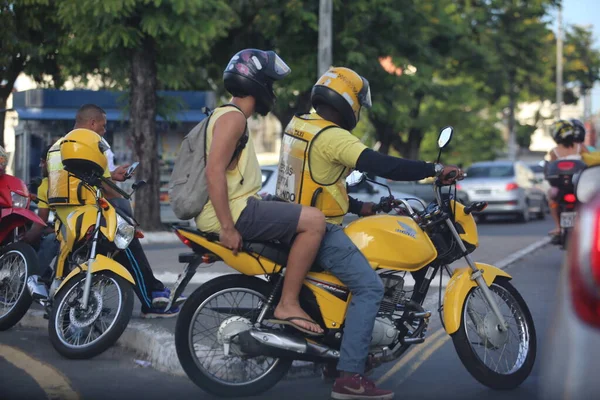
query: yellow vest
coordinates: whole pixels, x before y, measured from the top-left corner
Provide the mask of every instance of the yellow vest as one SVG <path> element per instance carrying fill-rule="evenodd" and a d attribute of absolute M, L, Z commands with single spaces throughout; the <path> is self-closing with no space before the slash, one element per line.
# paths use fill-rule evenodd
<path fill-rule="evenodd" d="M 332 182 L 319 182 L 314 179 L 311 172 L 310 157 L 313 142 L 324 130 L 339 127 L 328 120 L 316 119 L 304 119 L 299 116 L 295 116 L 285 129 L 282 141 L 276 193 L 277 196 L 288 201 L 320 209 L 328 219 L 342 218 L 348 211 L 349 201 L 344 178 L 347 174 L 347 168 L 342 169 L 340 174 Z"/>
<path fill-rule="evenodd" d="M 64 169 L 60 152 L 60 145 L 63 139 L 61 138 L 49 149 L 47 158 L 48 178 L 48 204 L 52 206 L 82 205 L 87 204 L 96 204 L 95 193 L 79 179 Z"/>

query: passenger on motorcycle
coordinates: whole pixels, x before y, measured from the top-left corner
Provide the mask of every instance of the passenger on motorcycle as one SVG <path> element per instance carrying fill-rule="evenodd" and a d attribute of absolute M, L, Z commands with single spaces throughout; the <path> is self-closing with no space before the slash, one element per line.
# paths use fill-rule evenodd
<path fill-rule="evenodd" d="M 142 304 L 141 314 L 143 318 L 174 317 L 179 313 L 179 305 L 185 300 L 184 296 L 178 299 L 170 310 L 163 310 L 169 300 L 170 292 L 163 283 L 154 277 L 152 270 L 138 238 L 134 238 L 127 249 L 119 253 L 115 259 L 129 270 L 136 282 L 134 289 Z M 62 222 L 76 207 L 86 204 L 95 204 L 95 194 L 87 190 L 78 190 L 80 180 L 65 171 L 62 162 L 60 147 L 63 137 L 50 147 L 47 160 L 48 172 L 48 202 L 55 211 L 58 219 Z M 77 115 L 74 130 L 68 134 L 73 141 L 83 145 L 73 146 L 74 152 L 79 153 L 71 155 L 98 165 L 105 171 L 104 178 L 111 178 L 105 154 L 106 148 L 98 131 L 105 132 L 106 116 L 100 107 L 81 109 Z"/>
<path fill-rule="evenodd" d="M 363 203 L 347 195 L 345 179 L 352 169 L 394 180 L 413 181 L 447 174 L 455 170 L 457 179 L 462 178 L 462 171 L 457 167 L 410 160 L 385 155 L 368 148 L 350 132 L 356 127 L 363 107 L 371 108 L 371 95 L 368 80 L 348 68 L 335 67 L 328 70 L 312 88 L 311 101 L 316 112 L 294 116 L 286 128 L 282 142 L 276 195 L 303 205 L 314 204 L 323 211 L 327 219 L 327 231 L 317 257 L 322 266 L 341 280 L 352 291 L 352 300 L 348 309 L 341 346 L 341 354 L 337 367 L 338 373 L 331 366 L 324 371 L 327 378 L 337 378 L 333 386 L 332 399 L 388 399 L 393 397 L 393 392 L 380 389 L 371 381 L 364 376 L 373 327 L 383 294 L 383 286 L 381 280 L 365 258 L 344 232 L 340 225 L 345 214 L 349 212 L 362 216 L 374 215 L 373 203 Z"/>
<path fill-rule="evenodd" d="M 53 228 L 47 225 L 50 213 L 48 201 L 48 180 L 47 157 L 50 145 L 42 153 L 40 159 L 40 166 L 43 178 L 37 189 L 38 215 L 46 224 L 34 224 L 23 236 L 22 240 L 34 246 L 39 245 L 37 253 L 40 269 L 39 274 L 41 278 L 46 279 L 51 278 L 52 271 L 50 263 L 59 251 L 60 246 Z"/>
<path fill-rule="evenodd" d="M 220 233 L 220 242 L 236 254 L 242 247 L 242 241 L 277 241 L 291 245 L 281 299 L 274 312 L 277 323 L 290 325 L 308 334 L 321 334 L 324 330 L 301 309 L 298 297 L 305 277 L 313 263 L 325 230 L 325 218 L 318 209 L 284 202 L 262 201 L 258 193 L 262 185 L 261 172 L 251 136 L 247 132 L 247 120 L 256 113 L 264 116 L 273 108 L 275 97 L 272 84 L 290 74 L 290 69 L 275 52 L 252 49 L 245 49 L 234 55 L 224 71 L 224 87 L 232 96 L 229 103 L 214 110 L 206 132 L 207 165 L 205 170 L 209 196 L 209 200 L 195 220 L 200 231 Z"/>
<path fill-rule="evenodd" d="M 558 120 L 551 127 L 552 136 L 557 145 L 548 153 L 547 158 L 551 161 L 566 159 L 571 159 L 582 160 L 581 154 L 589 152 L 587 148 L 581 144 L 585 137 L 585 128 L 581 122 L 577 120 L 570 120 L 576 123 L 564 120 Z M 553 236 L 559 235 L 561 231 L 559 218 L 558 205 L 555 199 L 558 192 L 557 188 L 551 187 L 548 193 L 548 202 L 550 206 L 551 214 L 555 223 L 555 228 L 548 233 Z M 583 128 L 583 134 L 580 132 Z"/>

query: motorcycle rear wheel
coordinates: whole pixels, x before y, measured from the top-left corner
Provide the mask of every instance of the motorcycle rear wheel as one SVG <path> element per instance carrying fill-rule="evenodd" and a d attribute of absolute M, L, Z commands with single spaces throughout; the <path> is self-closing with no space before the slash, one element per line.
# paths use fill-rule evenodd
<path fill-rule="evenodd" d="M 33 248 L 25 242 L 17 242 L 8 245 L 0 249 L 0 331 L 6 330 L 17 324 L 24 316 L 32 304 L 32 298 L 27 287 L 27 279 L 38 271 L 39 267 L 37 256 Z"/>
<path fill-rule="evenodd" d="M 518 387 L 531 373 L 536 357 L 537 343 L 536 332 L 531 314 L 523 298 L 507 279 L 497 279 L 490 288 L 493 296 L 496 300 L 501 311 L 509 325 L 508 331 L 497 330 L 498 320 L 485 301 L 479 287 L 473 287 L 464 301 L 461 325 L 459 329 L 452 337 L 455 348 L 463 364 L 471 375 L 482 384 L 496 390 L 509 390 Z M 484 314 L 478 313 L 474 304 L 476 300 L 480 300 L 488 310 Z M 491 352 L 498 350 L 501 354 L 495 363 Z M 509 344 L 517 344 L 516 354 L 507 349 Z M 516 334 L 511 323 L 513 321 L 516 328 Z M 502 355 L 506 355 L 506 360 L 502 360 Z M 482 349 L 484 354 L 479 354 Z"/>
<path fill-rule="evenodd" d="M 60 291 L 54 299 L 52 310 L 49 320 L 49 334 L 52 345 L 64 357 L 72 359 L 89 359 L 102 353 L 116 343 L 126 328 L 132 315 L 134 300 L 134 293 L 131 284 L 120 276 L 108 271 L 101 271 L 92 275 L 93 279 L 88 304 L 87 311 L 81 308 L 80 303 L 87 273 L 83 272 L 69 281 Z M 116 307 L 111 307 L 105 294 L 108 285 L 114 286 L 117 299 L 115 317 L 104 319 Z"/>
<path fill-rule="evenodd" d="M 256 278 L 237 274 L 218 277 L 202 285 L 191 294 L 184 304 L 178 317 L 175 332 L 175 342 L 178 358 L 186 374 L 195 384 L 208 393 L 222 397 L 241 397 L 257 395 L 271 388 L 285 376 L 293 361 L 285 359 L 265 357 L 257 358 L 246 358 L 237 354 L 232 343 L 229 357 L 223 352 L 224 346 L 219 340 L 228 330 L 230 334 L 249 329 L 255 322 L 263 303 L 270 294 L 272 288 L 268 283 Z M 248 365 L 255 361 L 266 365 L 266 371 L 251 379 L 248 375 Z M 210 337 L 206 343 L 202 343 L 194 334 L 207 332 Z M 206 358 L 212 355 L 209 363 L 204 362 L 199 352 L 206 354 Z M 235 382 L 237 374 L 248 379 L 244 382 Z M 211 313 L 206 315 L 204 321 L 200 320 L 204 311 Z M 228 296 L 232 302 L 229 307 L 227 302 Z M 231 365 L 233 371 L 230 376 L 229 369 Z M 230 364 L 232 357 L 237 359 Z M 252 297 L 257 300 L 255 305 Z"/>

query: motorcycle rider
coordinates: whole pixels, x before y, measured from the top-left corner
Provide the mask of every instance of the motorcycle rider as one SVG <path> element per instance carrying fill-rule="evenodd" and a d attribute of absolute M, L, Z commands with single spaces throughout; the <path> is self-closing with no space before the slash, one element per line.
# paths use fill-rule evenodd
<path fill-rule="evenodd" d="M 300 308 L 298 296 L 306 274 L 312 265 L 325 230 L 325 218 L 318 209 L 283 202 L 263 201 L 258 194 L 262 184 L 261 172 L 251 136 L 247 134 L 247 120 L 256 113 L 265 116 L 273 107 L 275 98 L 273 83 L 284 78 L 290 73 L 290 69 L 274 51 L 264 51 L 256 49 L 244 49 L 233 56 L 225 69 L 223 78 L 225 88 L 232 96 L 229 103 L 214 110 L 206 131 L 207 162 L 205 171 L 209 196 L 209 200 L 195 220 L 198 229 L 207 232 L 218 232 L 222 244 L 237 253 L 241 248 L 243 240 L 279 241 L 291 246 L 283 285 L 284 291 L 274 313 L 276 323 L 289 325 L 307 334 L 321 334 L 324 330 Z"/>
<path fill-rule="evenodd" d="M 363 203 L 348 196 L 346 189 L 345 178 L 352 169 L 394 180 L 413 181 L 435 176 L 446 175 L 454 171 L 458 180 L 463 176 L 458 167 L 409 160 L 388 156 L 369 149 L 350 133 L 357 125 L 362 107 L 371 108 L 371 95 L 368 81 L 349 68 L 332 67 L 320 78 L 312 89 L 311 102 L 316 111 L 308 114 L 294 116 L 285 130 L 281 148 L 276 196 L 305 205 L 313 205 L 322 210 L 327 219 L 327 232 L 317 258 L 323 267 L 340 279 L 352 291 L 352 299 L 347 312 L 338 365 L 339 376 L 333 371 L 324 371 L 327 377 L 337 377 L 333 386 L 332 399 L 388 399 L 393 397 L 393 392 L 377 388 L 374 383 L 364 376 L 373 328 L 383 293 L 383 286 L 379 277 L 362 254 L 344 232 L 340 225 L 345 214 L 349 212 L 363 216 L 374 215 L 372 202 Z M 443 183 L 452 183 L 451 178 Z"/>
<path fill-rule="evenodd" d="M 551 127 L 552 136 L 557 146 L 550 151 L 547 156 L 550 161 L 565 159 L 582 160 L 581 153 L 589 153 L 588 149 L 579 142 L 579 140 L 584 140 L 585 136 L 585 128 L 580 122 L 573 124 L 572 122 L 564 120 L 558 120 Z M 559 235 L 561 231 L 558 209 L 558 203 L 554 200 L 559 190 L 555 187 L 551 187 L 548 193 L 548 200 L 552 217 L 555 223 L 555 228 L 549 232 L 549 235 L 555 237 Z M 578 131 L 583 127 L 583 136 Z"/>
<path fill-rule="evenodd" d="M 105 132 L 106 120 L 105 114 L 99 107 L 92 113 L 89 107 L 78 112 L 74 129 L 65 136 L 54 143 L 49 150 L 47 159 L 48 173 L 48 202 L 55 211 L 58 219 L 63 222 L 73 209 L 84 204 L 95 204 L 95 194 L 87 190 L 78 191 L 80 180 L 64 170 L 60 150 L 63 140 L 68 137 L 74 143 L 81 143 L 77 151 L 81 151 L 80 159 L 88 160 L 92 164 L 100 166 L 104 171 L 104 178 L 110 178 L 111 174 L 108 170 L 105 153 L 107 149 L 98 131 Z M 169 310 L 163 310 L 169 300 L 170 292 L 163 283 L 154 277 L 152 270 L 138 238 L 134 238 L 126 250 L 118 253 L 115 259 L 130 271 L 136 282 L 134 288 L 142 304 L 141 317 L 146 318 L 163 318 L 176 316 L 179 312 L 179 305 L 186 299 L 182 295 Z M 112 174 L 115 179 L 125 179 L 124 173 Z M 65 246 L 64 250 L 61 242 L 61 251 L 69 251 Z M 113 196 L 119 196 L 112 189 Z"/>
<path fill-rule="evenodd" d="M 47 278 L 50 276 L 52 271 L 50 263 L 59 250 L 60 246 L 53 228 L 47 225 L 50 213 L 48 201 L 48 180 L 47 157 L 50 146 L 48 146 L 42 153 L 40 157 L 40 166 L 43 178 L 37 189 L 38 215 L 45 223 L 44 225 L 34 223 L 32 227 L 23 236 L 22 240 L 32 245 L 39 243 L 39 247 L 37 253 L 40 266 L 40 277 Z"/>

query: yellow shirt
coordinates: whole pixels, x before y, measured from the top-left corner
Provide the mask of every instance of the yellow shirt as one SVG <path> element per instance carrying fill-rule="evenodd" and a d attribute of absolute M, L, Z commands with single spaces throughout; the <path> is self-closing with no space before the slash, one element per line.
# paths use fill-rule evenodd
<path fill-rule="evenodd" d="M 47 209 L 49 208 L 48 201 L 48 179 L 46 176 L 41 182 L 37 190 L 37 197 L 39 201 L 37 205 L 39 210 L 40 209 Z"/>
<path fill-rule="evenodd" d="M 251 197 L 260 197 L 257 195 L 262 185 L 262 174 L 251 136 L 249 136 L 248 141 L 239 159 L 237 167 L 232 170 L 226 170 L 229 205 L 232 215 L 233 221 L 235 224 L 247 204 L 247 200 Z M 195 220 L 198 229 L 205 232 L 219 232 L 221 227 L 210 199 L 203 209 L 201 213 Z M 207 154 L 209 154 L 212 142 L 214 123 L 223 115 L 229 112 L 240 112 L 235 107 L 221 107 L 214 110 L 207 127 L 206 148 Z"/>
<path fill-rule="evenodd" d="M 359 139 L 348 131 L 341 128 L 330 128 L 319 134 L 313 141 L 309 155 L 310 170 L 314 180 L 323 184 L 333 184 L 336 178 L 345 179 L 347 174 L 340 175 L 345 168 L 354 169 L 361 153 L 368 147 L 362 143 Z M 344 216 L 328 218 L 327 222 L 335 224 L 341 224 Z"/>

